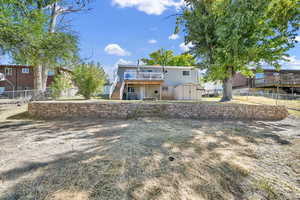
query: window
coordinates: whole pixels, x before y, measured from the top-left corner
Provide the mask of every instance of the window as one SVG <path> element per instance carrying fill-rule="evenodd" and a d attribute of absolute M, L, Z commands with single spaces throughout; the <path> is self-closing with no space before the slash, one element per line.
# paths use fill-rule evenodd
<path fill-rule="evenodd" d="M 183 76 L 190 76 L 190 71 L 182 71 Z"/>
<path fill-rule="evenodd" d="M 12 75 L 12 70 L 13 72 L 12 68 L 5 68 L 5 75 L 10 76 Z"/>
<path fill-rule="evenodd" d="M 49 70 L 48 72 L 48 76 L 54 76 L 55 74 L 56 73 L 52 70 Z"/>
<path fill-rule="evenodd" d="M 29 72 L 29 68 L 22 68 L 22 73 L 28 74 Z"/>
<path fill-rule="evenodd" d="M 261 79 L 265 77 L 264 73 L 256 73 L 256 79 Z"/>
<path fill-rule="evenodd" d="M 135 91 L 134 87 L 128 87 L 128 92 L 130 93 L 134 93 Z"/>
<path fill-rule="evenodd" d="M 168 91 L 168 87 L 162 87 L 163 92 L 164 91 Z"/>

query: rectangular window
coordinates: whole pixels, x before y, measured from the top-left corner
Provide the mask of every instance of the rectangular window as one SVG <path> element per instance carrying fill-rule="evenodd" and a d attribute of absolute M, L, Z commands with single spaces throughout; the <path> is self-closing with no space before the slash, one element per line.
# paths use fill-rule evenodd
<path fill-rule="evenodd" d="M 13 72 L 12 68 L 5 68 L 5 75 L 7 76 L 11 76 L 12 74 L 12 70 Z"/>
<path fill-rule="evenodd" d="M 134 93 L 135 91 L 134 87 L 128 87 L 128 93 Z"/>
<path fill-rule="evenodd" d="M 264 73 L 256 73 L 255 77 L 256 75 L 256 79 L 261 79 L 265 77 Z"/>
<path fill-rule="evenodd" d="M 190 76 L 190 71 L 182 71 L 182 75 L 185 76 Z"/>
<path fill-rule="evenodd" d="M 22 73 L 27 74 L 29 74 L 29 68 L 22 68 Z"/>
<path fill-rule="evenodd" d="M 56 73 L 52 70 L 49 70 L 48 72 L 48 76 L 54 76 L 55 74 Z"/>

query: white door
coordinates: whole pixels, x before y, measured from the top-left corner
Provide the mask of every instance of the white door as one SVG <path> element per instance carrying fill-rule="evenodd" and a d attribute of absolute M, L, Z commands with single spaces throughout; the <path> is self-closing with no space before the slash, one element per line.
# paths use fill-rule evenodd
<path fill-rule="evenodd" d="M 183 98 L 185 100 L 191 100 L 192 98 L 192 93 L 191 86 L 189 85 L 184 85 L 183 88 L 183 95 L 184 93 Z"/>

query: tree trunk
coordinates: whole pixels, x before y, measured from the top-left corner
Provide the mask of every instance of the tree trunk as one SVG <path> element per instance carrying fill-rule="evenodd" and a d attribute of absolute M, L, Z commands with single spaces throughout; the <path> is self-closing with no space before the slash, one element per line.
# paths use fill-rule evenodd
<path fill-rule="evenodd" d="M 35 90 L 34 94 L 34 98 L 35 98 L 41 95 L 43 92 L 42 75 L 42 66 L 40 65 L 34 67 L 34 92 Z"/>
<path fill-rule="evenodd" d="M 223 96 L 221 100 L 221 102 L 225 102 L 233 100 L 232 99 L 232 79 L 231 77 L 229 78 L 225 78 L 225 80 L 223 80 Z"/>
<path fill-rule="evenodd" d="M 47 88 L 47 83 L 48 75 L 48 71 L 49 71 L 47 66 L 45 65 L 43 65 L 42 68 L 42 88 L 43 92 L 45 92 Z"/>
<path fill-rule="evenodd" d="M 227 75 L 227 76 L 223 81 L 223 96 L 221 100 L 221 102 L 225 102 L 233 100 L 232 99 L 232 86 L 233 88 L 232 81 L 233 71 L 233 67 L 228 67 L 227 72 L 226 71 Z"/>

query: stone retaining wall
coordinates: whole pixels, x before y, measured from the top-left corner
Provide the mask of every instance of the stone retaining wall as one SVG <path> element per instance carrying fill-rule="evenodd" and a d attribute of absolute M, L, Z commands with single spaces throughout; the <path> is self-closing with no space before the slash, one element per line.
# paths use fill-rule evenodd
<path fill-rule="evenodd" d="M 126 103 L 122 102 L 54 102 L 33 102 L 29 104 L 28 109 L 31 116 L 44 119 L 59 119 L 82 118 L 118 119 L 126 119 L 140 117 L 155 117 L 178 118 L 201 119 L 227 119 L 250 120 L 281 120 L 287 117 L 288 115 L 287 109 L 283 106 L 254 105 L 227 103 L 178 103 L 174 102 L 170 103 L 161 103 L 157 102 L 153 103 L 139 103 L 130 102 Z"/>

